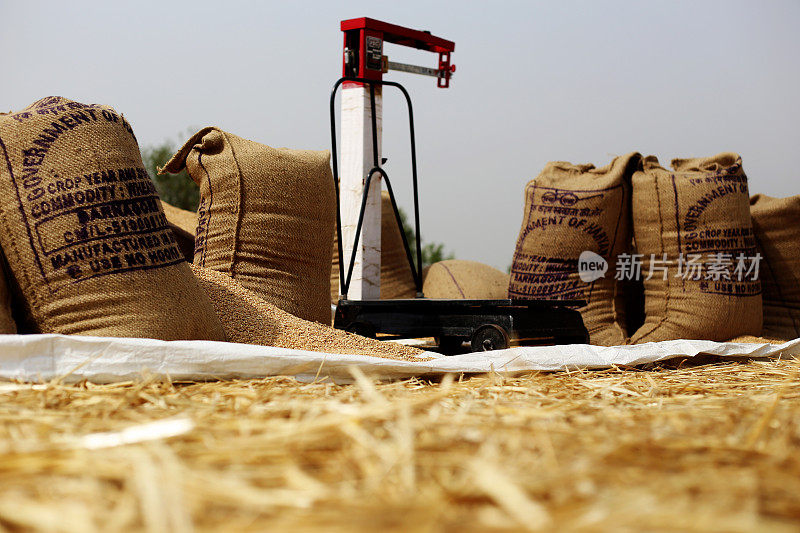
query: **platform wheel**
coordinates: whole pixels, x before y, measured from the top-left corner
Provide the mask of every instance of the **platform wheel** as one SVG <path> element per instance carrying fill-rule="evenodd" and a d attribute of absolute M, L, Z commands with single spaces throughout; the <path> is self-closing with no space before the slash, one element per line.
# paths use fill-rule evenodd
<path fill-rule="evenodd" d="M 376 330 L 374 326 L 370 324 L 362 322 L 355 322 L 348 325 L 345 329 L 345 331 L 369 338 L 376 338 Z"/>
<path fill-rule="evenodd" d="M 471 348 L 473 352 L 499 350 L 508 348 L 509 342 L 507 333 L 500 327 L 493 325 L 485 325 L 477 329 L 473 334 L 471 338 Z"/>

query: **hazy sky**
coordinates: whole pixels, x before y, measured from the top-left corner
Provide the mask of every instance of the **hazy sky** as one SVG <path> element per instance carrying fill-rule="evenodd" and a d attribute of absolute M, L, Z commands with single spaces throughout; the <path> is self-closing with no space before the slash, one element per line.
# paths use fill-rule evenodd
<path fill-rule="evenodd" d="M 393 72 L 387 78 L 404 83 L 415 101 L 423 239 L 444 242 L 459 258 L 479 260 L 505 270 L 510 263 L 522 216 L 524 186 L 550 159 L 606 165 L 614 155 L 635 151 L 657 155 L 665 165 L 674 157 L 702 156 L 730 150 L 741 153 L 752 191 L 781 196 L 799 194 L 800 138 L 800 5 L 799 1 L 739 2 L 668 1 L 504 2 L 245 2 L 87 1 L 49 2 L 0 0 L 0 110 L 18 109 L 45 95 L 62 95 L 82 102 L 110 104 L 128 117 L 142 146 L 187 138 L 186 130 L 211 125 L 272 146 L 317 149 L 329 148 L 328 96 L 341 71 L 341 19 L 367 16 L 418 29 L 455 41 L 457 74 L 450 89 L 436 89 L 434 79 Z M 387 92 L 384 99 L 384 156 L 402 206 L 412 207 L 405 112 L 401 98 Z M 386 45 L 384 52 L 392 59 L 435 67 L 435 55 Z"/>

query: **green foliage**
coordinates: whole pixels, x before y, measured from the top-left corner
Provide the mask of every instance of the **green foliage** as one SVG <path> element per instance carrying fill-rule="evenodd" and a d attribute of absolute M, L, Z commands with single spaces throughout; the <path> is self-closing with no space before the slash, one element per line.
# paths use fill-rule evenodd
<path fill-rule="evenodd" d="M 158 145 L 145 147 L 141 151 L 144 165 L 155 185 L 161 200 L 185 210 L 196 211 L 199 204 L 199 189 L 189 176 L 185 169 L 178 174 L 168 174 L 158 175 L 157 166 L 163 166 L 170 159 L 177 149 L 171 142 L 166 141 Z"/>
<path fill-rule="evenodd" d="M 443 243 L 428 243 L 422 245 L 421 251 L 422 255 L 422 265 L 423 269 L 428 266 L 437 262 L 445 260 L 454 259 L 455 257 L 454 253 L 446 251 L 445 247 Z M 406 213 L 402 208 L 398 208 L 403 227 L 404 232 L 410 248 L 415 262 L 416 262 L 416 238 L 413 224 L 409 222 Z"/>
<path fill-rule="evenodd" d="M 423 262 L 423 267 L 445 260 L 455 259 L 454 253 L 446 251 L 443 243 L 428 243 L 423 245 L 421 250 Z"/>

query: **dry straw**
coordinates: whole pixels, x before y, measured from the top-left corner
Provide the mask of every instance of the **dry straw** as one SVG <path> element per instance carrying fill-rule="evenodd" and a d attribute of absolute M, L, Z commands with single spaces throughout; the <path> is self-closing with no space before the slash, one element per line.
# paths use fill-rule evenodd
<path fill-rule="evenodd" d="M 429 383 L 416 380 L 379 384 L 355 370 L 355 385 L 300 384 L 288 378 L 194 384 L 146 381 L 113 385 L 0 385 L 0 530 L 99 531 L 416 530 L 652 530 L 797 531 L 800 521 L 800 360 L 703 365 L 699 366 L 539 374 L 513 380 L 494 375 Z"/>

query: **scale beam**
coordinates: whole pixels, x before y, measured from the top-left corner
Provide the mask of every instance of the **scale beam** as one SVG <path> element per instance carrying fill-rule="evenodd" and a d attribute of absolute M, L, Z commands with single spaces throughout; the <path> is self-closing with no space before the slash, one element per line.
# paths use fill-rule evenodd
<path fill-rule="evenodd" d="M 439 78 L 443 78 L 447 77 L 451 79 L 454 77 L 453 71 L 455 66 L 451 66 L 451 70 L 449 76 L 447 75 L 445 71 L 433 68 L 414 65 L 391 61 L 386 60 L 385 70 L 391 70 L 416 74 Z"/>
<path fill-rule="evenodd" d="M 455 48 L 454 42 L 433 35 L 429 32 L 411 29 L 364 17 L 341 21 L 341 29 L 344 33 L 343 60 L 343 76 L 361 78 L 378 81 L 382 80 L 382 75 L 390 69 L 430 76 L 437 78 L 437 87 L 447 88 L 455 68 L 451 63 L 451 54 Z M 438 54 L 438 68 L 433 69 L 389 61 L 383 53 L 384 42 L 405 46 Z"/>

